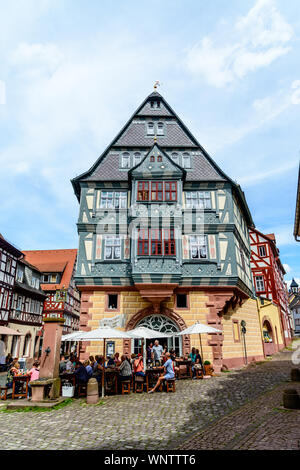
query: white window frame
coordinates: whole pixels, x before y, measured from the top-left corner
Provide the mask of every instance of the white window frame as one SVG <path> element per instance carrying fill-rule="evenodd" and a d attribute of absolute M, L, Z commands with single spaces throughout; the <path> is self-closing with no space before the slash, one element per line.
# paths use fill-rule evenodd
<path fill-rule="evenodd" d="M 162 122 L 158 122 L 157 125 L 157 135 L 164 135 L 164 123 Z"/>
<path fill-rule="evenodd" d="M 122 245 L 122 241 L 120 236 L 113 235 L 111 236 L 107 236 L 105 237 L 104 250 L 104 260 L 120 260 L 122 259 L 121 252 Z M 111 257 L 107 255 L 107 249 L 108 249 L 111 248 Z M 116 255 L 116 252 L 118 248 L 119 250 L 119 256 Z"/>
<path fill-rule="evenodd" d="M 142 154 L 139 152 L 135 152 L 133 156 L 133 166 L 135 166 L 139 164 L 140 163 L 141 163 L 142 158 Z"/>
<path fill-rule="evenodd" d="M 155 127 L 154 122 L 150 121 L 152 122 L 148 122 L 147 125 L 147 135 L 155 135 Z"/>
<path fill-rule="evenodd" d="M 179 165 L 179 154 L 177 152 L 173 152 L 171 155 L 171 158 L 173 162 Z"/>
<path fill-rule="evenodd" d="M 266 251 L 266 246 L 264 245 L 260 245 L 259 247 L 258 245 L 259 256 L 261 257 L 265 257 L 267 256 Z M 264 254 L 261 254 L 261 249 L 265 250 L 264 251 Z"/>
<path fill-rule="evenodd" d="M 186 208 L 192 209 L 195 208 L 206 209 L 210 209 L 212 208 L 211 199 L 211 192 L 209 191 L 186 191 L 185 194 Z"/>
<path fill-rule="evenodd" d="M 125 191 L 101 191 L 100 200 L 100 209 L 126 209 L 127 207 L 127 192 Z M 117 207 L 117 201 L 119 201 L 119 207 Z"/>
<path fill-rule="evenodd" d="M 130 167 L 130 154 L 127 152 L 126 152 L 121 155 L 121 167 L 125 169 L 129 169 Z"/>
<path fill-rule="evenodd" d="M 258 292 L 265 292 L 265 287 L 264 276 L 262 275 L 258 275 L 260 276 L 255 276 L 255 280 L 256 290 Z M 264 288 L 261 288 L 262 287 Z"/>
<path fill-rule="evenodd" d="M 182 158 L 182 167 L 185 169 L 191 169 L 191 155 L 188 153 L 183 153 Z M 188 159 L 188 166 L 186 163 L 186 159 Z"/>
<path fill-rule="evenodd" d="M 189 237 L 190 255 L 190 259 L 197 259 L 201 260 L 204 259 L 208 259 L 208 246 L 207 239 L 206 235 L 190 235 Z M 193 249 L 197 249 L 197 255 L 195 258 L 193 255 Z M 205 249 L 205 256 L 201 256 L 202 253 L 203 255 L 203 249 Z"/>
<path fill-rule="evenodd" d="M 17 268 L 17 281 L 22 283 L 23 281 L 24 276 L 24 272 L 23 270 L 19 268 L 18 270 Z"/>

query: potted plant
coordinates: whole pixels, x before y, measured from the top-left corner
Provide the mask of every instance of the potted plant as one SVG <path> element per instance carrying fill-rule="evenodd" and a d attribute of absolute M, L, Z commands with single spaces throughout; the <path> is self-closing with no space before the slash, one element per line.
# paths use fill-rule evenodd
<path fill-rule="evenodd" d="M 205 361 L 204 364 L 205 374 L 208 375 L 212 375 L 214 369 L 213 368 L 210 361 Z"/>

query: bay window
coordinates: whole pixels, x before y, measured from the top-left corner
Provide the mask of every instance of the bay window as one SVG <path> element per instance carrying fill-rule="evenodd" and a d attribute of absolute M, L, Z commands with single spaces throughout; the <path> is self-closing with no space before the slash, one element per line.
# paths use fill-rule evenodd
<path fill-rule="evenodd" d="M 154 181 L 153 182 L 147 181 L 142 182 L 138 182 L 137 201 L 160 202 L 164 201 L 169 202 L 177 202 L 177 182 L 166 182 L 158 181 L 160 182 Z"/>
<path fill-rule="evenodd" d="M 207 259 L 208 257 L 207 243 L 207 239 L 205 235 L 191 235 L 190 238 L 190 253 L 191 259 Z"/>
<path fill-rule="evenodd" d="M 105 244 L 104 259 L 107 260 L 120 260 L 121 258 L 121 238 L 118 236 L 108 236 L 106 237 L 105 238 Z"/>
<path fill-rule="evenodd" d="M 210 192 L 206 191 L 188 191 L 185 193 L 186 199 L 186 208 L 190 208 L 192 209 L 196 208 L 205 209 L 211 209 L 211 197 Z"/>
<path fill-rule="evenodd" d="M 174 229 L 140 229 L 138 236 L 138 255 L 155 256 L 175 256 L 176 254 L 175 238 Z"/>
<path fill-rule="evenodd" d="M 109 209 L 114 208 L 119 209 L 123 209 L 127 208 L 127 193 L 125 192 L 103 191 L 101 193 L 100 208 L 103 209 Z"/>

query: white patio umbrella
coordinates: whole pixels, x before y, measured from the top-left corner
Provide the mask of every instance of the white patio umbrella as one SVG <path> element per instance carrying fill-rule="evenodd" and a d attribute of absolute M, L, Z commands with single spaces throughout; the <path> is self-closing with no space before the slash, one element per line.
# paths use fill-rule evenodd
<path fill-rule="evenodd" d="M 143 340 L 143 353 L 144 365 L 145 363 L 146 358 L 146 354 L 145 347 L 146 339 L 156 339 L 169 337 L 173 336 L 170 334 L 164 333 L 145 327 L 141 326 L 139 327 L 134 328 L 136 329 L 128 330 L 127 333 L 133 338 L 142 338 Z"/>
<path fill-rule="evenodd" d="M 80 341 L 80 340 L 76 338 L 81 335 L 81 334 L 85 332 L 80 330 L 69 334 L 63 335 L 61 339 L 62 342 L 67 341 Z"/>
<path fill-rule="evenodd" d="M 200 322 L 196 322 L 196 323 L 175 335 L 179 335 L 183 336 L 184 335 L 199 334 L 200 345 L 201 349 L 201 356 L 204 364 L 203 352 L 201 336 L 201 334 L 207 333 L 206 334 L 220 333 L 224 333 L 222 331 L 215 328 L 209 326 L 205 324 L 201 324 Z"/>
<path fill-rule="evenodd" d="M 102 327 L 97 329 L 80 334 L 77 338 L 80 341 L 99 341 L 103 340 L 103 353 L 104 359 L 106 355 L 105 353 L 106 339 L 132 339 L 132 337 L 125 332 L 109 327 Z M 103 368 L 102 379 L 102 397 L 104 397 L 105 372 L 105 368 Z"/>

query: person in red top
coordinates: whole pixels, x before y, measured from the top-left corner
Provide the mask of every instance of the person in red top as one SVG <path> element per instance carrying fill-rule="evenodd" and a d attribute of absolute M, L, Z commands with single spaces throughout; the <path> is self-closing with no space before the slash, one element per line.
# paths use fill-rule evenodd
<path fill-rule="evenodd" d="M 137 359 L 135 359 L 134 364 L 134 373 L 135 375 L 145 377 L 144 367 L 143 362 L 143 358 L 142 354 L 139 353 Z"/>
<path fill-rule="evenodd" d="M 28 374 L 30 377 L 30 382 L 34 381 L 39 379 L 39 362 L 37 361 L 35 362 L 34 362 L 33 366 L 28 373 Z M 31 397 L 32 393 L 31 386 L 29 382 L 28 387 L 28 399 Z"/>

